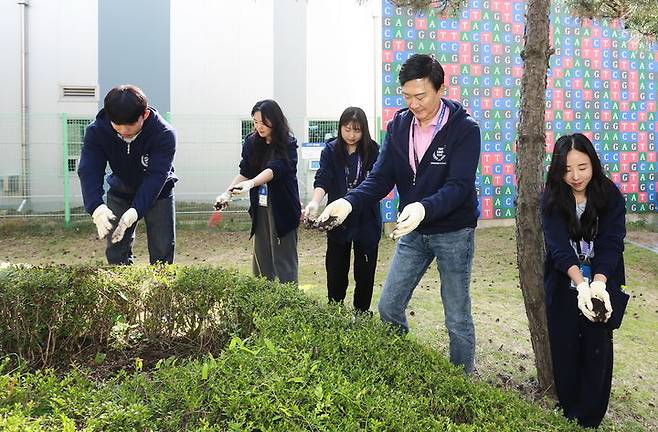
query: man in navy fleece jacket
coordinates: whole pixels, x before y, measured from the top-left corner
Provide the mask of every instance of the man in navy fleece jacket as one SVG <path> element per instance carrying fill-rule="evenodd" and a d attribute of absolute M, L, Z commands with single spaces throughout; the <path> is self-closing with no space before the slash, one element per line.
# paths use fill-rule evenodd
<path fill-rule="evenodd" d="M 440 287 L 450 341 L 450 359 L 453 364 L 463 365 L 466 373 L 474 371 L 475 336 L 469 290 L 471 269 L 474 247 L 474 232 L 479 214 L 474 182 L 480 153 L 480 131 L 478 125 L 459 103 L 440 97 L 444 90 L 444 71 L 440 64 L 429 56 L 416 54 L 408 59 L 401 68 L 399 76 L 403 97 L 409 108 L 398 111 L 388 126 L 387 134 L 378 160 L 369 177 L 343 198 L 329 204 L 319 218 L 320 223 L 334 216 L 332 227 L 338 225 L 352 212 L 360 212 L 385 196 L 396 185 L 398 189 L 400 214 L 391 238 L 399 239 L 381 295 L 378 306 L 381 319 L 398 326 L 405 332 L 409 330 L 405 310 L 418 283 L 435 257 L 440 277 Z"/>
<path fill-rule="evenodd" d="M 143 217 L 146 225 L 150 263 L 172 263 L 174 259 L 175 239 L 175 213 L 173 187 L 177 179 L 174 174 L 173 161 L 176 145 L 175 131 L 155 110 L 148 106 L 148 100 L 140 88 L 130 85 L 121 85 L 110 90 L 104 99 L 104 106 L 86 130 L 78 170 L 85 209 L 90 213 L 97 228 L 99 239 L 107 238 L 106 256 L 109 264 L 131 264 L 134 258 L 132 251 L 137 221 Z M 107 179 L 109 190 L 107 194 L 107 204 L 103 202 L 105 170 L 108 163 L 112 172 Z"/>

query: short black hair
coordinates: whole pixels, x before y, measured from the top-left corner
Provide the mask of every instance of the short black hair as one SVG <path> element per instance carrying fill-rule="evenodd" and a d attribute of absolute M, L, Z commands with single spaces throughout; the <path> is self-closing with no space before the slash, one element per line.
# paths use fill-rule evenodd
<path fill-rule="evenodd" d="M 120 125 L 133 124 L 143 115 L 148 106 L 148 100 L 145 94 L 139 87 L 132 85 L 121 85 L 115 87 L 108 92 L 104 100 L 104 109 L 111 122 Z"/>
<path fill-rule="evenodd" d="M 416 79 L 429 78 L 435 90 L 439 90 L 444 82 L 444 71 L 440 63 L 435 59 L 429 55 L 423 54 L 415 54 L 408 58 L 402 66 L 399 73 L 399 82 L 402 87 L 405 83 L 411 80 Z"/>

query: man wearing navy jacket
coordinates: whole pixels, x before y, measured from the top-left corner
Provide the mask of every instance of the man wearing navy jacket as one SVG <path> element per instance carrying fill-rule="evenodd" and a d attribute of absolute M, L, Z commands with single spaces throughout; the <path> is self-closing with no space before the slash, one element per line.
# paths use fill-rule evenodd
<path fill-rule="evenodd" d="M 149 107 L 147 97 L 137 86 L 121 85 L 110 90 L 104 99 L 104 106 L 86 130 L 78 170 L 85 209 L 92 215 L 100 239 L 107 238 L 106 256 L 109 264 L 132 264 L 134 257 L 132 251 L 137 221 L 143 217 L 146 225 L 150 263 L 172 263 L 174 259 L 175 241 L 175 209 L 173 189 L 177 179 L 174 174 L 173 161 L 176 145 L 175 131 L 154 108 Z M 107 178 L 108 185 L 107 204 L 103 202 L 105 172 L 108 162 L 112 172 Z"/>
<path fill-rule="evenodd" d="M 444 88 L 444 71 L 440 64 L 430 56 L 416 54 L 409 58 L 400 69 L 399 78 L 407 108 L 399 111 L 388 125 L 386 138 L 376 165 L 368 178 L 343 198 L 329 204 L 318 219 L 321 223 L 335 217 L 331 225 L 338 225 L 352 212 L 360 212 L 387 195 L 394 186 L 398 188 L 400 214 L 391 237 L 399 240 L 381 295 L 378 306 L 381 319 L 398 326 L 405 332 L 409 330 L 405 310 L 419 281 L 435 258 L 440 276 L 441 294 L 450 341 L 450 359 L 453 364 L 463 365 L 466 374 L 474 371 L 475 337 L 469 290 L 471 268 L 474 249 L 474 232 L 479 214 L 475 184 L 475 178 L 480 152 L 480 130 L 476 122 L 458 102 L 440 98 Z"/>

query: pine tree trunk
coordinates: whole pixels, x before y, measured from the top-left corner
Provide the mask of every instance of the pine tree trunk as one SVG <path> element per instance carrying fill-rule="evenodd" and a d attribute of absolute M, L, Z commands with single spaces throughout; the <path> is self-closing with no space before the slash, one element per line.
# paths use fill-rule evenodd
<path fill-rule="evenodd" d="M 521 88 L 521 112 L 518 132 L 516 173 L 518 180 L 516 226 L 518 263 L 520 284 L 524 299 L 539 383 L 542 390 L 554 395 L 553 376 L 544 297 L 543 280 L 544 245 L 539 211 L 540 195 L 543 177 L 543 162 L 545 151 L 545 118 L 544 111 L 548 61 L 552 52 L 549 42 L 549 24 L 550 0 L 529 0 L 527 11 L 523 50 L 521 56 L 524 61 L 524 69 Z"/>

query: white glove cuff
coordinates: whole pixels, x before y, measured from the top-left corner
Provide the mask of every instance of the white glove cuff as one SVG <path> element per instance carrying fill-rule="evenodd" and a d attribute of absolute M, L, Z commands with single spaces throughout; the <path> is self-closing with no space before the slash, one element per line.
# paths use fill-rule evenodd
<path fill-rule="evenodd" d="M 341 198 L 346 206 L 348 214 L 352 212 L 353 208 L 350 202 L 347 200 L 343 198 Z"/>
<path fill-rule="evenodd" d="M 597 290 L 607 291 L 606 290 L 606 285 L 604 282 L 600 281 L 592 281 L 590 284 L 590 288 Z"/>
<path fill-rule="evenodd" d="M 105 214 L 112 211 L 106 206 L 108 205 L 105 204 L 101 204 L 96 208 L 92 214 L 92 218 L 95 220 L 100 214 Z"/>
<path fill-rule="evenodd" d="M 589 283 L 587 281 L 583 281 L 576 286 L 576 288 L 579 293 L 584 290 L 589 289 L 590 287 Z"/>

